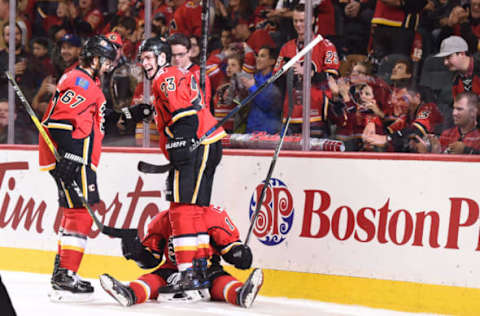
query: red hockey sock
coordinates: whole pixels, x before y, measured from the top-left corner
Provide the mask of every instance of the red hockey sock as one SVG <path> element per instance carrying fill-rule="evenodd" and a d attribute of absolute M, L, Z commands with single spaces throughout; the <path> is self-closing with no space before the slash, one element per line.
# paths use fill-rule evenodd
<path fill-rule="evenodd" d="M 158 295 L 158 289 L 166 284 L 162 277 L 156 274 L 151 274 L 146 274 L 142 276 L 138 279 L 134 281 L 130 282 L 130 288 L 134 291 L 136 298 L 136 305 L 144 302 L 148 299 L 156 299 Z"/>
<path fill-rule="evenodd" d="M 169 212 L 169 218 L 172 229 L 172 238 L 178 270 L 182 271 L 192 267 L 193 260 L 196 256 L 197 250 L 197 234 L 195 224 L 197 210 L 195 205 L 172 203 Z"/>
<path fill-rule="evenodd" d="M 72 271 L 77 272 L 83 256 L 87 241 L 87 237 L 91 229 L 92 219 L 85 208 L 71 209 L 63 208 L 63 217 L 61 226 L 62 232 L 60 238 L 60 247 L 59 251 L 60 259 L 60 267 L 65 268 Z"/>
<path fill-rule="evenodd" d="M 243 283 L 239 281 L 231 275 L 224 275 L 216 278 L 213 282 L 212 287 L 210 291 L 212 300 L 225 301 L 230 303 L 234 305 L 238 305 L 237 302 L 237 289 L 241 287 Z"/>

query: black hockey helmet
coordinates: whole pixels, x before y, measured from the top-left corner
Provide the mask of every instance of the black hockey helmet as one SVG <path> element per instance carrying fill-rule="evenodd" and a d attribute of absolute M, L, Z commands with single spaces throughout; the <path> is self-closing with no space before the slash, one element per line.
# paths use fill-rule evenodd
<path fill-rule="evenodd" d="M 143 41 L 139 47 L 138 52 L 137 58 L 140 59 L 142 53 L 145 52 L 150 51 L 154 53 L 157 57 L 163 52 L 166 56 L 166 63 L 170 63 L 172 54 L 171 49 L 169 45 L 166 41 L 159 37 L 155 37 L 144 40 Z"/>
<path fill-rule="evenodd" d="M 99 57 L 104 57 L 113 61 L 116 59 L 117 53 L 116 47 L 103 35 L 95 35 L 87 40 L 84 44 L 81 52 L 80 57 L 86 59 L 90 59 L 96 56 Z"/>

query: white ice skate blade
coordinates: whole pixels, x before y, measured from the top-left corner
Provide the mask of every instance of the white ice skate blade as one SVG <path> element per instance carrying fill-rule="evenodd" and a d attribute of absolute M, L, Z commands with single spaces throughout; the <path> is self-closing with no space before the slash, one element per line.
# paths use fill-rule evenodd
<path fill-rule="evenodd" d="M 208 289 L 203 290 L 192 290 L 176 293 L 159 293 L 157 300 L 160 302 L 181 303 L 191 303 L 208 300 L 210 299 L 210 295 Z"/>
<path fill-rule="evenodd" d="M 102 288 L 113 298 L 121 305 L 125 307 L 129 306 L 127 298 L 119 294 L 113 289 L 114 285 L 114 284 L 113 280 L 109 277 L 105 275 L 101 275 L 99 278 Z"/>
<path fill-rule="evenodd" d="M 48 294 L 50 301 L 57 303 L 65 302 L 66 303 L 87 302 L 92 300 L 93 298 L 93 292 L 91 293 L 73 293 L 69 291 L 51 289 L 49 293 Z"/>
<path fill-rule="evenodd" d="M 249 308 L 253 303 L 257 295 L 257 294 L 261 287 L 263 283 L 263 273 L 261 269 L 255 269 L 252 273 L 252 274 L 247 281 L 248 282 L 254 285 L 251 291 L 247 295 L 244 302 L 244 306 L 245 308 Z"/>

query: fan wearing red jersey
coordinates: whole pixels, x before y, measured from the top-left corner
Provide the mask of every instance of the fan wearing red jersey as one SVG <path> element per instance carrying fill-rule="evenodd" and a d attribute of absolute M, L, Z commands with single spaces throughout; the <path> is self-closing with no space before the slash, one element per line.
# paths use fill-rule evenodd
<path fill-rule="evenodd" d="M 190 147 L 217 122 L 205 105 L 204 97 L 192 72 L 170 65 L 172 54 L 171 49 L 167 42 L 159 38 L 151 38 L 143 41 L 139 48 L 138 56 L 147 78 L 152 81 L 152 90 L 154 98 L 155 119 L 160 136 L 160 147 L 173 166 L 168 175 L 166 198 L 171 204 L 169 211 L 169 218 L 172 228 L 173 243 L 177 263 L 181 277 L 178 282 L 160 290 L 173 292 L 208 287 L 208 282 L 204 276 L 206 268 L 206 260 L 209 256 L 208 236 L 202 214 L 202 206 L 209 206 L 215 170 L 222 157 L 221 139 L 226 135 L 223 129 L 219 129 L 209 137 L 196 149 L 191 152 Z M 137 121 L 149 114 L 149 105 L 142 104 L 125 109 L 125 118 Z"/>
<path fill-rule="evenodd" d="M 252 304 L 263 283 L 263 274 L 261 269 L 254 269 L 245 283 L 239 281 L 225 271 L 220 263 L 220 256 L 227 262 L 239 269 L 247 269 L 251 267 L 252 261 L 252 254 L 248 246 L 241 243 L 238 230 L 224 209 L 212 206 L 203 207 L 202 215 L 208 228 L 208 233 L 210 237 L 210 244 L 213 254 L 207 276 L 211 283 L 209 290 L 178 292 L 179 300 L 190 301 L 211 298 L 217 301 L 224 301 L 247 308 Z M 143 240 L 128 238 L 122 239 L 122 252 L 127 260 L 133 259 L 142 269 L 149 269 L 159 266 L 152 272 L 141 276 L 127 285 L 121 283 L 107 273 L 100 276 L 101 285 L 109 294 L 123 306 L 144 303 L 149 299 L 168 300 L 173 299 L 173 295 L 169 296 L 157 293 L 159 289 L 178 277 L 176 257 L 172 249 L 171 241 L 172 231 L 167 210 L 157 214 L 148 227 L 147 233 Z"/>
<path fill-rule="evenodd" d="M 331 92 L 328 87 L 327 75 L 338 77 L 339 61 L 336 48 L 328 39 L 323 39 L 319 44 L 312 49 L 311 57 L 312 65 L 312 77 L 310 117 L 311 136 L 319 137 L 323 136 L 324 118 L 323 111 L 328 105 L 328 97 L 331 97 Z M 298 4 L 293 11 L 293 24 L 298 36 L 297 38 L 289 41 L 282 46 L 274 71 L 278 71 L 281 67 L 298 53 L 305 45 L 304 41 L 305 31 L 305 4 Z M 293 66 L 294 72 L 294 105 L 291 117 L 291 123 L 289 129 L 289 133 L 294 134 L 300 134 L 302 130 L 303 116 L 303 58 Z M 285 121 L 288 111 L 288 98 L 285 94 L 283 116 Z"/>
<path fill-rule="evenodd" d="M 62 214 L 59 235 L 58 252 L 55 262 L 55 266 L 51 282 L 53 290 L 50 294 L 52 300 L 84 299 L 93 292 L 93 288 L 89 282 L 80 280 L 76 273 L 80 265 L 86 245 L 87 238 L 91 230 L 92 218 L 72 188 L 73 181 L 78 184 L 89 204 L 100 202 L 96 178 L 96 170 L 100 158 L 103 135 L 103 113 L 105 105 L 105 98 L 98 84 L 98 79 L 104 72 L 109 70 L 116 56 L 116 49 L 110 41 L 103 36 L 94 36 L 86 41 L 82 48 L 79 66 L 63 75 L 57 84 L 56 91 L 42 120 L 42 124 L 52 140 L 62 158 L 57 162 L 43 138 L 39 137 L 39 162 L 42 170 L 49 170 L 56 182 L 58 190 L 59 204 Z"/>

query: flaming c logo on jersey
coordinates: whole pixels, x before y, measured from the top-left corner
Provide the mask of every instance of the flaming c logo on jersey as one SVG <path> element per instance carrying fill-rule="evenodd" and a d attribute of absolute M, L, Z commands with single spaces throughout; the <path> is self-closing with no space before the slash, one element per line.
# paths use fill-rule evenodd
<path fill-rule="evenodd" d="M 274 246 L 283 242 L 292 227 L 294 215 L 293 198 L 285 183 L 278 179 L 272 178 L 266 190 L 264 200 L 259 211 L 253 232 L 262 243 L 269 246 Z M 251 220 L 257 205 L 257 201 L 261 193 L 263 184 L 258 185 L 250 200 L 249 215 Z"/>

